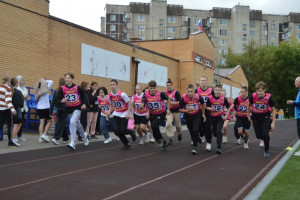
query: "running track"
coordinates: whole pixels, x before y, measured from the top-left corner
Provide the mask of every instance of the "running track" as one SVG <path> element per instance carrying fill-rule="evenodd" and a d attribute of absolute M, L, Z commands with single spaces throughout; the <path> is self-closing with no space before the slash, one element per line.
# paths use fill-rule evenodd
<path fill-rule="evenodd" d="M 121 149 L 121 144 L 114 142 L 105 146 L 102 142 L 91 143 L 87 148 L 81 144 L 76 146 L 76 151 L 70 151 L 66 146 L 46 149 L 0 155 L 0 198 L 5 200 L 14 199 L 30 200 L 47 199 L 57 200 L 62 199 L 122 199 L 126 200 L 145 199 L 178 199 L 183 200 L 204 199 L 217 200 L 242 199 L 280 158 L 285 152 L 285 148 L 292 145 L 296 140 L 295 120 L 283 121 L 276 122 L 276 131 L 272 134 L 270 151 L 271 157 L 267 159 L 263 157 L 263 151 L 255 137 L 252 129 L 250 140 L 250 150 L 246 150 L 234 143 L 233 126 L 229 125 L 229 143 L 222 146 L 223 156 L 215 154 L 216 146 L 214 138 L 212 152 L 205 152 L 203 144 L 198 147 L 198 155 L 194 156 L 190 154 L 191 147 L 189 133 L 184 130 L 184 139 L 179 144 L 177 141 L 164 152 L 159 151 L 156 144 L 146 144 L 140 147 L 136 142 L 129 151 Z"/>

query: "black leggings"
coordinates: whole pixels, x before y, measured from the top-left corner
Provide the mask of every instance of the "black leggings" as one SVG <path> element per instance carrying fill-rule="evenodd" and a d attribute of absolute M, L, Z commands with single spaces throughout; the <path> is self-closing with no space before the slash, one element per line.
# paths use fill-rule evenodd
<path fill-rule="evenodd" d="M 21 126 L 17 134 L 18 137 L 22 137 L 23 121 L 24 122 L 26 111 L 25 113 L 25 109 L 22 113 Z"/>
<path fill-rule="evenodd" d="M 200 134 L 201 137 L 205 136 L 206 141 L 207 143 L 211 143 L 212 139 L 211 126 L 211 117 L 208 111 L 206 110 L 205 112 L 206 120 L 207 121 L 203 122 L 203 118 L 201 116 L 201 120 L 199 124 Z"/>
<path fill-rule="evenodd" d="M 7 110 L 1 110 L 0 113 L 0 130 L 2 130 L 5 122 L 7 123 L 7 134 L 9 143 L 12 142 L 12 114 L 10 109 L 5 109 Z"/>
<path fill-rule="evenodd" d="M 162 140 L 165 141 L 160 131 L 160 128 L 159 128 L 161 124 L 165 119 L 166 115 L 166 112 L 163 113 L 158 115 L 150 115 L 150 117 L 151 127 L 153 131 L 153 135 L 156 141 L 159 143 L 161 139 Z"/>
<path fill-rule="evenodd" d="M 59 140 L 63 135 L 63 141 L 68 141 L 69 137 L 68 136 L 66 124 L 67 122 L 67 116 L 68 116 L 66 111 L 64 110 L 57 110 L 57 126 L 55 130 L 54 138 L 57 140 Z"/>
<path fill-rule="evenodd" d="M 211 117 L 212 127 L 212 132 L 214 137 L 217 137 L 217 148 L 220 149 L 221 149 L 222 139 L 223 133 L 222 135 L 222 130 L 224 122 L 224 119 L 223 121 L 222 116 L 217 116 L 219 117 Z"/>
<path fill-rule="evenodd" d="M 260 118 L 254 118 L 253 121 L 253 125 L 255 132 L 257 140 L 258 139 L 264 140 L 264 143 L 265 151 L 268 151 L 269 149 L 269 145 L 270 137 L 269 133 L 270 127 L 270 120 L 271 119 L 262 117 Z"/>
<path fill-rule="evenodd" d="M 126 136 L 125 136 L 128 131 L 127 129 L 128 123 L 128 119 L 119 117 L 118 116 L 114 116 L 114 118 L 116 126 L 116 135 L 118 135 L 118 136 L 124 145 L 128 145 L 129 143 L 129 142 Z"/>
<path fill-rule="evenodd" d="M 193 147 L 197 147 L 197 144 L 199 140 L 199 129 L 200 125 L 199 127 L 200 121 L 201 121 L 199 116 L 196 116 L 192 118 L 187 120 L 186 123 L 187 123 L 187 127 L 190 133 L 193 143 Z"/>

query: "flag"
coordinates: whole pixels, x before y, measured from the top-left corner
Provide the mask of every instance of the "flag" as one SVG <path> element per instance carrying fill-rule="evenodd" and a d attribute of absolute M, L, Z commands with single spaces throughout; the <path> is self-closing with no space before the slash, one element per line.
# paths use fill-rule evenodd
<path fill-rule="evenodd" d="M 202 21 L 202 19 L 199 19 L 198 24 L 200 32 L 203 32 Z"/>

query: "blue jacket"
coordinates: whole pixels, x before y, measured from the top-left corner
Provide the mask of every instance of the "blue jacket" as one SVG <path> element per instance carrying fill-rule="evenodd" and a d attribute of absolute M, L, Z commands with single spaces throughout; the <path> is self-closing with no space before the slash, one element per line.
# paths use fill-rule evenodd
<path fill-rule="evenodd" d="M 300 89 L 297 91 L 299 91 L 297 96 L 296 100 L 292 102 L 292 105 L 295 106 L 295 117 L 296 119 L 300 119 Z"/>

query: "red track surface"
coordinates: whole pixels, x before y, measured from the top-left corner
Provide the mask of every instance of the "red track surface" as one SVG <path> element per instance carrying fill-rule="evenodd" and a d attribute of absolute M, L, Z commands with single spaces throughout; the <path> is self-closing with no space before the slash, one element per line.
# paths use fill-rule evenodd
<path fill-rule="evenodd" d="M 187 131 L 184 132 L 184 139 L 181 143 L 176 142 L 164 152 L 160 151 L 155 144 L 147 144 L 143 146 L 133 145 L 130 150 L 123 150 L 120 143 L 105 145 L 101 142 L 92 143 L 87 147 L 78 144 L 76 151 L 71 151 L 66 147 L 53 148 L 0 155 L 0 199 L 6 200 L 13 199 L 31 200 L 40 199 L 86 199 L 90 200 L 95 199 L 173 199 L 198 199 L 219 199 L 242 199 L 279 159 L 285 153 L 285 148 L 296 141 L 295 120 L 277 121 L 276 130 L 272 135 L 270 151 L 271 157 L 267 159 L 263 157 L 263 148 L 259 147 L 259 142 L 255 138 L 253 131 L 251 131 L 249 150 L 244 150 L 242 146 L 236 145 L 233 133 L 233 127 L 229 125 L 229 143 L 222 146 L 223 156 L 215 154 L 216 146 L 214 138 L 212 152 L 205 152 L 203 144 L 198 146 L 198 156 L 191 155 L 190 137 Z"/>

